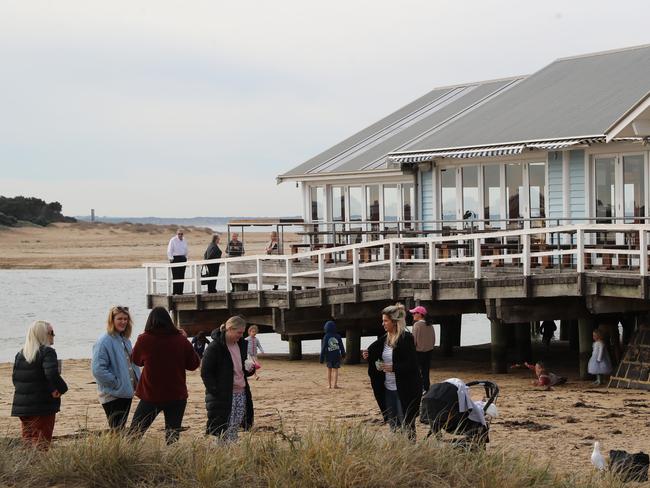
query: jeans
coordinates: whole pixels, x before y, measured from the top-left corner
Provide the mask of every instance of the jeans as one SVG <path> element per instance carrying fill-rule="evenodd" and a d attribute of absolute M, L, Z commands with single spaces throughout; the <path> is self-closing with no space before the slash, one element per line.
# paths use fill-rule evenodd
<path fill-rule="evenodd" d="M 422 381 L 422 387 L 424 391 L 428 391 L 430 386 L 430 378 L 429 374 L 432 351 L 421 352 L 417 351 L 416 355 L 418 367 Z"/>
<path fill-rule="evenodd" d="M 118 398 L 109 402 L 102 404 L 102 406 L 106 414 L 109 426 L 112 429 L 119 430 L 124 429 L 127 421 L 132 401 L 132 398 Z"/>
<path fill-rule="evenodd" d="M 397 390 L 391 390 L 385 389 L 385 415 L 391 431 L 395 431 L 402 427 L 404 423 L 404 415 L 400 399 L 399 398 Z"/>
<path fill-rule="evenodd" d="M 178 440 L 187 401 L 187 399 L 158 403 L 150 403 L 141 399 L 134 414 L 131 426 L 131 432 L 135 435 L 142 436 L 151 425 L 159 413 L 162 411 L 165 419 L 165 438 L 168 445 Z"/>

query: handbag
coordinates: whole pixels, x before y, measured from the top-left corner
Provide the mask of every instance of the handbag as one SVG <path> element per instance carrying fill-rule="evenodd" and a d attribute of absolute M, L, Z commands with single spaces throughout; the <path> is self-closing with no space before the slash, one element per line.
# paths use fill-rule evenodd
<path fill-rule="evenodd" d="M 202 277 L 207 277 L 209 276 L 209 272 L 207 266 L 208 265 L 202 265 L 200 275 Z"/>

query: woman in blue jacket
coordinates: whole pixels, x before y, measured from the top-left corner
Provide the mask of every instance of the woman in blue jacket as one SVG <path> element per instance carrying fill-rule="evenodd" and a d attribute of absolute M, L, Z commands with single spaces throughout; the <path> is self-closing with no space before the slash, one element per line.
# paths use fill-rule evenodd
<path fill-rule="evenodd" d="M 115 429 L 124 429 L 130 409 L 136 386 L 140 377 L 140 370 L 132 361 L 132 346 L 129 338 L 132 332 L 132 321 L 128 307 L 113 306 L 108 313 L 106 333 L 99 337 L 93 348 L 92 373 L 96 380 L 99 394 L 99 400 L 106 414 L 110 428 Z"/>

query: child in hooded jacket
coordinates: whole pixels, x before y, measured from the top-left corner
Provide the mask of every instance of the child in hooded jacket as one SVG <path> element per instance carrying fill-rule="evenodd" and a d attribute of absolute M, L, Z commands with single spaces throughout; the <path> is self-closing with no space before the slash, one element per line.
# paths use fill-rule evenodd
<path fill-rule="evenodd" d="M 341 361 L 345 356 L 345 351 L 341 336 L 336 331 L 336 324 L 332 321 L 326 321 L 324 328 L 325 334 L 323 338 L 320 357 L 320 363 L 326 362 L 328 370 L 328 388 L 339 388 L 338 383 L 338 371 L 340 367 Z"/>

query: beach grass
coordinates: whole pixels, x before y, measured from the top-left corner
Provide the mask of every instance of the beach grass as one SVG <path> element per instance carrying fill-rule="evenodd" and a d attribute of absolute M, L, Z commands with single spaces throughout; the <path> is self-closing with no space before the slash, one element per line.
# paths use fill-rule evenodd
<path fill-rule="evenodd" d="M 183 439 L 171 446 L 165 446 L 161 439 L 150 437 L 140 440 L 111 434 L 91 435 L 57 441 L 48 451 L 29 450 L 16 440 L 0 439 L 0 483 L 4 486 L 27 487 L 61 486 L 106 488 L 111 487 L 207 487 L 399 487 L 508 488 L 539 487 L 560 488 L 569 487 L 586 488 L 623 487 L 622 483 L 608 475 L 579 476 L 555 471 L 528 458 L 504 451 L 458 448 L 431 438 L 412 443 L 402 435 L 370 429 L 366 426 L 340 427 L 327 425 L 313 428 L 302 434 L 281 432 L 269 433 L 254 432 L 241 435 L 239 442 L 227 445 L 215 443 L 213 438 Z"/>

